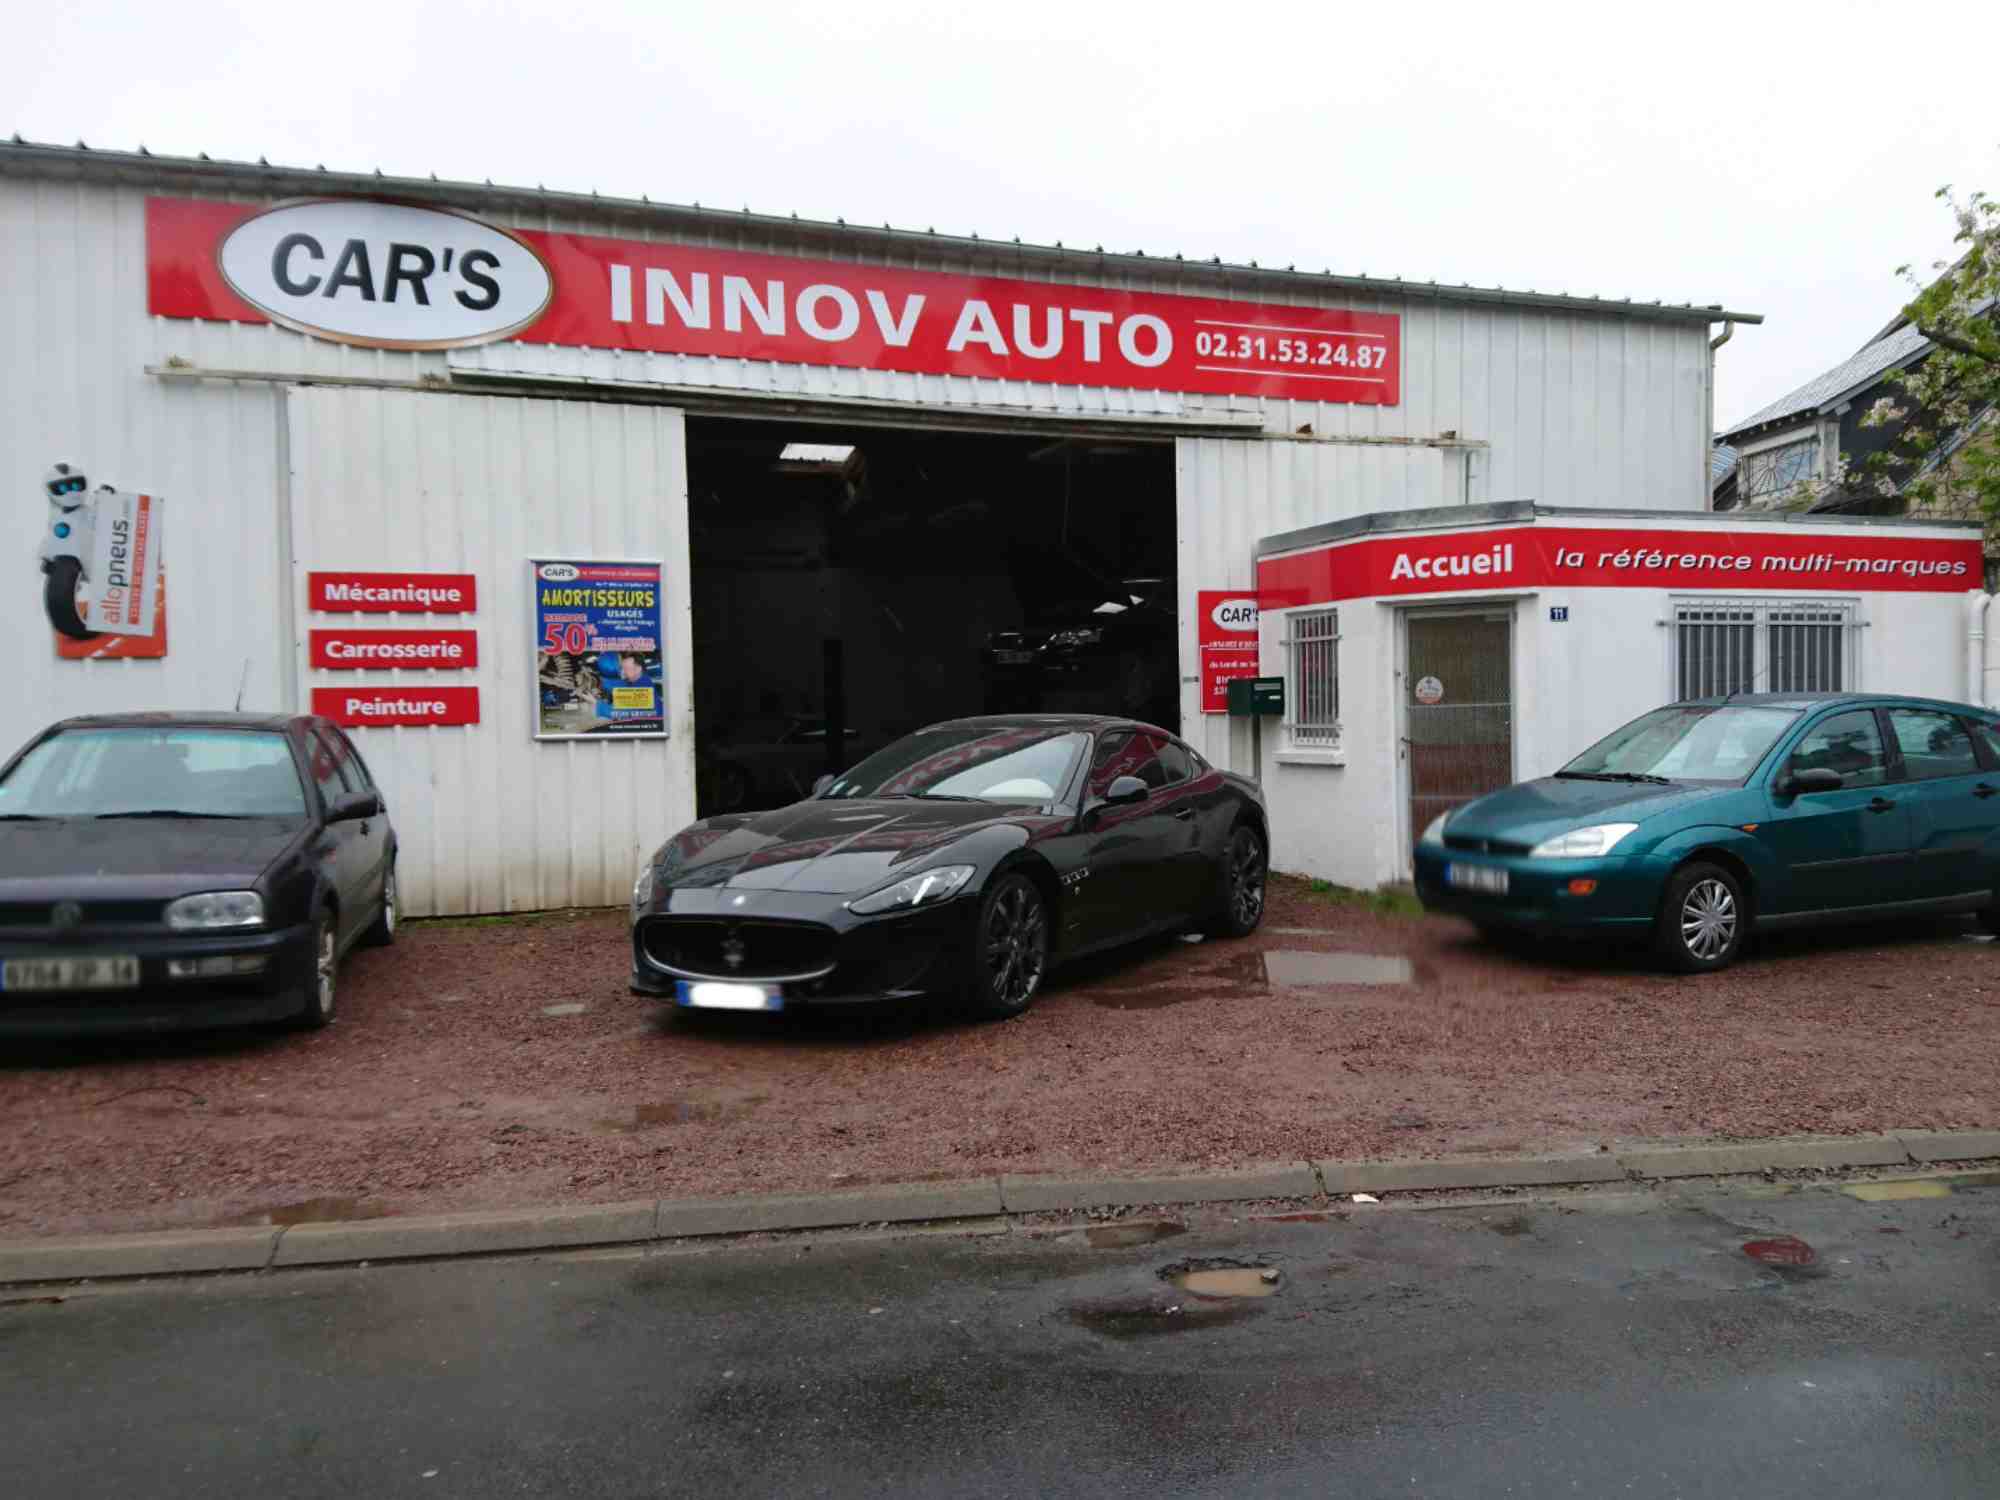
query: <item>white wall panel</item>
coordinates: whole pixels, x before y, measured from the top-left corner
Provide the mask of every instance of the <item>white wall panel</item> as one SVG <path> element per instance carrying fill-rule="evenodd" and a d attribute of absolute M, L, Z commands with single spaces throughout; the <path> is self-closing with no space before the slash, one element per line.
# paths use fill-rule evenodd
<path fill-rule="evenodd" d="M 374 390 L 295 388 L 289 395 L 297 666 L 305 686 L 478 684 L 482 722 L 472 727 L 385 727 L 353 731 L 387 793 L 401 842 L 403 900 L 416 916 L 612 905 L 626 900 L 639 859 L 694 816 L 691 663 L 684 427 L 675 409 Z M 538 742 L 532 738 L 535 681 L 528 557 L 534 554 L 663 562 L 669 739 Z M 478 629 L 480 665 L 469 671 L 326 672 L 309 669 L 304 645 L 308 628 L 337 623 L 387 628 L 432 623 Z M 469 617 L 309 614 L 305 574 L 325 570 L 471 572 L 478 580 L 478 611 Z"/>

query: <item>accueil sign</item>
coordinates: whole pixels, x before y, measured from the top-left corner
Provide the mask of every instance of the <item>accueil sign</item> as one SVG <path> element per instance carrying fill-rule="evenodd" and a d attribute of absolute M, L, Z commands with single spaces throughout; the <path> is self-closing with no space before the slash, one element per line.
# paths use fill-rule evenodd
<path fill-rule="evenodd" d="M 504 340 L 1036 382 L 1393 404 L 1400 400 L 1400 319 L 1393 314 L 1195 297 L 1067 283 L 944 273 L 690 245 L 499 228 L 461 213 L 415 204 L 365 199 L 315 199 L 265 206 L 154 197 L 147 202 L 149 311 L 158 316 L 279 324 L 314 337 L 372 347 L 438 349 Z"/>

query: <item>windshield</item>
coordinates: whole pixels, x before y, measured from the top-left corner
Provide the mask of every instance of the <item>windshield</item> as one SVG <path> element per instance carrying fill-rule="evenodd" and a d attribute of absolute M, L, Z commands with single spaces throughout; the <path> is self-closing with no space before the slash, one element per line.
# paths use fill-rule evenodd
<path fill-rule="evenodd" d="M 1056 800 L 1088 746 L 1088 736 L 1080 732 L 1032 728 L 959 727 L 919 731 L 870 756 L 833 782 L 822 795 L 829 798 L 886 797 L 952 798 L 1040 804 Z"/>
<path fill-rule="evenodd" d="M 1758 706 L 1681 706 L 1658 709 L 1624 726 L 1585 751 L 1556 774 L 1566 777 L 1736 783 L 1746 780 L 1781 735 L 1799 717 L 1799 710 Z"/>
<path fill-rule="evenodd" d="M 305 796 L 287 739 L 277 732 L 195 728 L 135 728 L 69 729 L 34 745 L 0 783 L 0 818 L 76 818 L 178 814 L 199 817 L 305 817 Z"/>

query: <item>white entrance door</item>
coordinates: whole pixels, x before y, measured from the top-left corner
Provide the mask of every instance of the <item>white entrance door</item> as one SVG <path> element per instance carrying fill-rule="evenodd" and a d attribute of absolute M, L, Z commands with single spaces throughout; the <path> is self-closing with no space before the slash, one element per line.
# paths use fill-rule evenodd
<path fill-rule="evenodd" d="M 400 845 L 399 892 L 408 915 L 452 915 L 625 904 L 640 858 L 694 817 L 694 778 L 685 445 L 682 413 L 672 408 L 307 386 L 288 391 L 289 509 L 297 707 L 310 708 L 313 687 L 477 685 L 481 718 L 471 727 L 380 727 L 349 731 L 384 790 Z M 536 742 L 533 735 L 537 680 L 528 559 L 533 556 L 661 561 L 668 731 L 665 740 Z M 477 630 L 478 666 L 464 670 L 327 671 L 311 667 L 307 632 L 336 625 L 370 629 L 465 628 Z M 470 573 L 477 579 L 477 611 L 464 615 L 329 614 L 312 612 L 306 576 L 316 571 Z"/>

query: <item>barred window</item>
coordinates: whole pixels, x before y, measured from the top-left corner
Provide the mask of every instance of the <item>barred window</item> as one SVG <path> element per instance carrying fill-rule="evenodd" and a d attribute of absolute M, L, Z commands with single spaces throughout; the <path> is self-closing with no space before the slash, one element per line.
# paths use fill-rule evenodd
<path fill-rule="evenodd" d="M 1335 748 L 1340 741 L 1337 647 L 1339 637 L 1337 610 L 1291 613 L 1285 643 L 1288 654 L 1287 726 L 1291 743 L 1301 748 Z"/>
<path fill-rule="evenodd" d="M 1835 692 L 1853 689 L 1853 633 L 1859 627 L 1852 602 L 1769 601 L 1742 599 L 1680 599 L 1673 603 L 1675 693 L 1682 700 L 1749 692 Z"/>
<path fill-rule="evenodd" d="M 1740 461 L 1739 492 L 1744 498 L 1781 496 L 1800 483 L 1813 477 L 1817 469 L 1818 439 L 1814 437 L 1743 456 Z"/>

